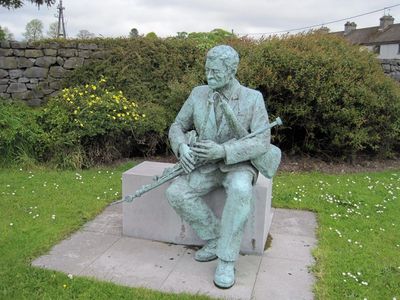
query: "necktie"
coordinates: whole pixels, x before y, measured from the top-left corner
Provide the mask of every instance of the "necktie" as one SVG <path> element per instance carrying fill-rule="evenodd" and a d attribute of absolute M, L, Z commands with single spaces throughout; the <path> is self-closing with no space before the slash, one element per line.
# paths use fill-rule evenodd
<path fill-rule="evenodd" d="M 221 95 L 217 94 L 216 95 L 214 98 L 214 110 L 216 122 L 217 128 L 218 130 L 220 126 L 222 121 L 223 115 L 222 102 Z"/>

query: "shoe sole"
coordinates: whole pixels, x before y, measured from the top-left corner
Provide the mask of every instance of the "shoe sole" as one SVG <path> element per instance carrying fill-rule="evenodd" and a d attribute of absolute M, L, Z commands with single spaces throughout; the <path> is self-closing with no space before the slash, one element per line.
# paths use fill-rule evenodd
<path fill-rule="evenodd" d="M 207 262 L 212 261 L 217 259 L 218 258 L 216 255 L 214 256 L 204 260 L 196 258 L 195 256 L 194 258 L 195 260 L 199 262 Z"/>
<path fill-rule="evenodd" d="M 217 283 L 214 281 L 213 280 L 214 285 L 218 288 L 223 289 L 228 289 L 232 287 L 235 283 L 235 281 L 232 281 L 234 282 L 230 285 L 226 285 L 228 286 L 221 285 Z"/>

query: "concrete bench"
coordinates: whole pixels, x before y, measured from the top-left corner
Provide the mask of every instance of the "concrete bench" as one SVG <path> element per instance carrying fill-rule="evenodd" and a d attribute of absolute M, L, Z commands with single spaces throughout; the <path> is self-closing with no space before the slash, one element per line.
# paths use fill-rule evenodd
<path fill-rule="evenodd" d="M 127 236 L 177 244 L 192 245 L 203 245 L 204 243 L 194 232 L 189 225 L 184 222 L 175 212 L 168 202 L 165 196 L 165 191 L 170 183 L 167 183 L 137 198 L 131 203 L 123 203 L 123 234 Z M 240 251 L 244 254 L 263 254 L 272 218 L 271 205 L 271 201 L 272 181 L 259 174 L 258 180 L 253 190 L 255 199 L 253 207 L 246 225 Z M 154 175 L 161 175 L 164 169 L 173 165 L 173 164 L 146 161 L 123 173 L 122 180 L 122 190 L 123 196 L 134 193 L 138 189 L 145 184 L 151 183 Z M 207 195 L 204 199 L 219 218 L 221 216 L 225 200 L 225 192 L 223 188 L 220 188 Z"/>

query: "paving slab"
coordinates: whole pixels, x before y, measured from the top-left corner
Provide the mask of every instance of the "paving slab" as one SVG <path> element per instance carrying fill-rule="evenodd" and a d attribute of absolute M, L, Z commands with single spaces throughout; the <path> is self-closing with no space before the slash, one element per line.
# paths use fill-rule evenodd
<path fill-rule="evenodd" d="M 216 288 L 213 283 L 213 277 L 217 262 L 198 263 L 193 259 L 195 250 L 189 247 L 122 236 L 122 204 L 107 207 L 102 214 L 86 224 L 82 229 L 57 245 L 47 254 L 35 260 L 31 265 L 35 266 L 60 271 L 70 274 L 95 278 L 131 287 L 144 287 L 165 292 L 201 294 L 220 299 L 276 300 L 285 299 L 313 299 L 312 288 L 314 279 L 309 269 L 314 262 L 310 251 L 317 244 L 315 233 L 317 222 L 314 214 L 310 212 L 275 208 L 270 233 L 272 240 L 271 246 L 261 255 L 240 255 L 236 268 L 236 283 L 231 289 L 225 290 Z"/>

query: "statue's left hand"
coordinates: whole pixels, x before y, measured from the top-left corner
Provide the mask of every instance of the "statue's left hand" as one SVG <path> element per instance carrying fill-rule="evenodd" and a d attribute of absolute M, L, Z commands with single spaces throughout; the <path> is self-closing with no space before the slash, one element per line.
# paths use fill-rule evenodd
<path fill-rule="evenodd" d="M 226 154 L 223 146 L 214 142 L 215 141 L 208 140 L 204 140 L 196 143 L 194 145 L 191 149 L 195 153 L 196 157 L 197 157 L 204 160 L 213 160 L 225 158 Z"/>

